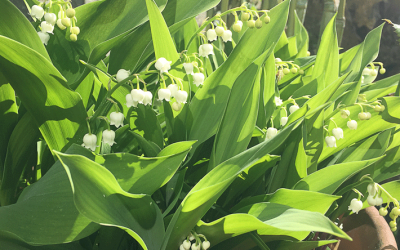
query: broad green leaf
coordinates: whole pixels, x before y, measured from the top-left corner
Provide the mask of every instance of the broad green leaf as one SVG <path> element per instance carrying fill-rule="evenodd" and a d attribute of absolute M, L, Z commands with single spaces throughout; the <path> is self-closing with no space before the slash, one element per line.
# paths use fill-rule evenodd
<path fill-rule="evenodd" d="M 346 239 L 351 240 L 351 238 L 326 217 L 320 213 L 297 209 L 287 206 L 274 203 L 265 202 L 254 204 L 240 209 L 234 214 L 229 215 L 210 223 L 199 222 L 196 228 L 196 232 L 204 234 L 210 242 L 218 243 L 222 241 L 238 235 L 253 231 L 257 231 L 258 235 L 286 235 L 301 240 L 311 231 L 324 232 Z"/>
<path fill-rule="evenodd" d="M 40 133 L 36 126 L 32 122 L 32 118 L 31 114 L 27 113 L 19 120 L 10 136 L 10 140 L 7 147 L 7 152 L 4 164 L 5 168 L 2 174 L 2 179 L 0 191 L 0 201 L 2 206 L 10 205 L 17 200 L 17 188 L 21 175 L 26 167 L 30 168 L 36 165 L 36 145 L 40 135 Z"/>
<path fill-rule="evenodd" d="M 92 221 L 101 224 L 99 225 L 114 226 L 123 229 L 134 238 L 145 250 L 150 249 L 158 250 L 161 244 L 161 236 L 164 234 L 164 227 L 161 213 L 153 200 L 147 195 L 130 194 L 122 190 L 112 173 L 100 165 L 82 156 L 76 155 L 68 155 L 60 153 L 56 153 L 66 172 L 70 181 L 75 205 L 79 212 Z M 154 237 L 156 235 L 160 237 Z"/>
<path fill-rule="evenodd" d="M 330 244 L 338 242 L 338 240 L 322 240 L 318 241 L 301 241 L 297 242 L 283 241 L 278 244 L 275 249 L 278 250 L 290 250 L 294 249 L 299 250 L 311 250 Z"/>
<path fill-rule="evenodd" d="M 257 126 L 261 128 L 265 127 L 270 118 L 274 111 L 271 107 L 274 107 L 275 103 L 274 101 L 275 95 L 275 81 L 276 77 L 275 72 L 275 58 L 273 54 L 271 54 L 266 61 L 262 71 L 261 79 L 260 83 L 261 87 L 260 88 L 259 109 L 257 121 Z"/>
<path fill-rule="evenodd" d="M 399 38 L 399 44 L 400 42 L 400 25 L 398 24 L 394 24 L 389 20 L 384 19 L 384 20 L 393 26 L 395 32 Z"/>
<path fill-rule="evenodd" d="M 203 88 L 197 91 L 190 104 L 190 110 L 193 116 L 193 120 L 188 139 L 195 139 L 200 141 L 195 146 L 203 142 L 212 136 L 216 131 L 220 122 L 230 96 L 230 91 L 234 83 L 238 77 L 251 63 L 268 49 L 274 47 L 273 45 L 277 42 L 284 29 L 289 6 L 289 2 L 285 1 L 268 12 L 272 20 L 268 25 L 264 25 L 260 30 L 247 30 L 226 61 L 205 80 Z"/>
<path fill-rule="evenodd" d="M 323 74 L 325 75 L 323 81 L 318 84 L 317 91 L 319 92 L 328 86 L 334 81 L 336 80 L 339 75 L 339 60 L 338 45 L 336 29 L 336 14 L 327 25 L 322 35 L 321 40 L 316 59 L 315 66 L 312 73 L 312 78 L 314 79 Z"/>
<path fill-rule="evenodd" d="M 140 146 L 144 152 L 147 157 L 155 157 L 161 150 L 159 146 L 151 141 L 148 141 L 140 135 L 134 132 L 130 131 L 129 131 L 137 140 Z"/>
<path fill-rule="evenodd" d="M 238 77 L 233 85 L 228 102 L 216 135 L 208 169 L 210 170 L 224 161 L 238 154 L 246 149 L 252 136 L 252 133 L 255 127 L 258 113 L 259 98 L 260 94 L 261 66 L 267 58 L 264 56 L 270 52 L 268 51 L 262 55 L 253 63 Z"/>
<path fill-rule="evenodd" d="M 16 6 L 8 0 L 3 0 L 0 10 L 0 23 L 3 23 L 0 27 L 0 35 L 7 37 L 16 41 L 34 50 L 45 58 L 50 61 L 50 58 L 47 52 L 36 31 L 32 25 Z"/>
<path fill-rule="evenodd" d="M 282 189 L 278 189 L 277 191 L 271 194 L 262 195 L 246 198 L 242 200 L 229 211 L 234 212 L 243 207 L 253 204 L 263 202 L 267 202 L 279 204 L 289 206 L 298 209 L 305 210 L 313 212 L 318 212 L 322 214 L 325 214 L 334 201 L 340 198 L 340 196 L 336 196 L 323 193 L 303 190 Z"/>
<path fill-rule="evenodd" d="M 180 196 L 183 187 L 185 174 L 187 169 L 186 168 L 179 171 L 177 172 L 165 186 L 165 195 L 166 209 L 163 213 L 163 217 L 165 217 L 175 206 Z"/>
<path fill-rule="evenodd" d="M 362 46 L 362 44 L 359 44 L 349 49 L 343 53 L 340 54 L 339 57 L 340 71 L 341 73 L 346 72 L 350 65 L 353 60 Z"/>
<path fill-rule="evenodd" d="M 299 18 L 297 14 L 297 12 L 295 12 L 295 34 L 297 46 L 298 54 L 297 52 L 296 58 L 308 56 L 307 55 L 309 43 L 309 38 L 307 30 L 305 28 Z"/>
<path fill-rule="evenodd" d="M 169 181 L 175 173 L 185 158 L 191 147 L 195 143 L 192 141 L 188 141 L 186 142 L 181 142 L 170 145 L 160 152 L 157 157 L 149 158 L 123 153 L 103 155 L 96 155 L 94 159 L 96 163 L 100 164 L 109 170 L 114 175 L 122 189 L 130 193 L 147 194 L 151 195 L 158 189 Z"/>
<path fill-rule="evenodd" d="M 14 89 L 26 108 L 31 114 L 34 119 L 33 121 L 40 130 L 47 144 L 51 150 L 56 149 L 64 152 L 73 142 L 80 143 L 80 139 L 86 129 L 85 126 L 86 112 L 79 94 L 74 92 L 69 89 L 62 76 L 47 59 L 31 49 L 17 42 L 0 35 L 0 62 L 1 70 L 8 81 Z"/>
<path fill-rule="evenodd" d="M 363 86 L 360 92 L 366 95 L 366 99 L 369 101 L 374 101 L 381 97 L 383 97 L 395 92 L 396 89 L 400 82 L 400 74 L 399 74 L 385 78 L 381 80 L 365 86 Z"/>
<path fill-rule="evenodd" d="M 329 194 L 333 194 L 338 187 L 345 181 L 360 171 L 374 163 L 383 157 L 379 157 L 364 161 L 356 161 L 345 163 L 338 164 L 329 166 L 315 172 L 299 181 L 293 188 L 299 190 L 306 190 L 324 193 Z"/>
<path fill-rule="evenodd" d="M 18 116 L 18 108 L 16 104 L 15 92 L 11 86 L 0 71 L 0 121 L 1 119 L 0 128 L 0 176 L 3 176 L 3 171 L 4 167 L 7 148 L 7 145 L 12 132 L 17 122 Z"/>
<path fill-rule="evenodd" d="M 100 228 L 99 226 L 80 214 L 74 205 L 71 188 L 67 175 L 60 162 L 56 162 L 44 176 L 36 183 L 27 187 L 20 196 L 16 204 L 0 207 L 0 232 L 8 237 L 16 238 L 32 245 L 38 245 L 57 244 L 75 241 L 90 235 Z M 76 154 L 88 152 L 81 147 L 74 146 L 66 152 Z M 29 225 L 25 224 L 29 220 Z"/>
<path fill-rule="evenodd" d="M 280 131 L 277 136 L 268 141 L 259 144 L 233 157 L 217 166 L 199 181 L 187 195 L 175 213 L 167 229 L 166 235 L 161 249 L 173 249 L 177 248 L 182 240 L 187 236 L 190 231 L 221 195 L 242 171 L 244 171 L 266 155 L 278 147 L 288 136 L 296 124 L 293 124 Z"/>

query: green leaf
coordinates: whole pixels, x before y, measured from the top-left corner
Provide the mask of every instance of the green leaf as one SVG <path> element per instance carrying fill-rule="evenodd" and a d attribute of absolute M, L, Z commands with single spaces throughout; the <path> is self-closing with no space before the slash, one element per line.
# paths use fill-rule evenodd
<path fill-rule="evenodd" d="M 79 94 L 74 92 L 69 89 L 62 76 L 47 59 L 31 49 L 4 36 L 0 36 L 0 62 L 1 70 L 11 85 L 14 89 L 26 108 L 31 114 L 37 127 L 39 128 L 50 149 L 55 149 L 61 151 L 65 151 L 73 142 L 80 143 L 80 139 L 86 130 L 85 126 L 86 112 Z"/>
<path fill-rule="evenodd" d="M 396 74 L 398 75 L 391 76 L 378 81 L 368 85 L 362 87 L 361 92 L 361 93 L 366 95 L 366 99 L 369 101 L 373 101 L 377 100 L 377 99 L 388 95 L 395 92 L 396 89 L 400 82 L 400 74 Z"/>
<path fill-rule="evenodd" d="M 16 41 L 36 51 L 45 58 L 50 61 L 50 58 L 47 52 L 36 31 L 28 20 L 18 9 L 14 4 L 7 0 L 4 0 L 0 9 L 0 23 L 4 24 L 0 26 L 0 35 L 7 37 Z"/>
<path fill-rule="evenodd" d="M 274 47 L 273 45 L 277 42 L 284 29 L 289 6 L 289 1 L 285 1 L 268 12 L 272 20 L 268 25 L 264 25 L 260 30 L 247 30 L 226 61 L 205 80 L 203 88 L 197 91 L 190 104 L 190 110 L 193 116 L 192 126 L 190 130 L 189 139 L 194 139 L 199 140 L 195 147 L 209 138 L 215 133 L 221 120 L 230 96 L 230 92 L 234 83 L 239 76 L 251 63 L 268 49 Z"/>
<path fill-rule="evenodd" d="M 130 131 L 129 131 L 137 140 L 140 146 L 144 152 L 147 157 L 155 157 L 161 150 L 159 146 L 151 141 L 148 141 L 140 135 L 134 132 Z"/>
<path fill-rule="evenodd" d="M 293 188 L 299 190 L 306 190 L 324 193 L 329 194 L 333 194 L 338 187 L 345 181 L 360 171 L 374 163 L 383 157 L 379 157 L 364 161 L 356 161 L 345 163 L 338 164 L 329 166 L 315 172 L 307 176 L 298 182 Z"/>
<path fill-rule="evenodd" d="M 339 62 L 338 45 L 336 29 L 336 14 L 327 25 L 322 35 L 321 40 L 316 59 L 315 66 L 312 73 L 312 78 L 314 79 L 323 74 L 325 74 L 323 81 L 319 82 L 317 89 L 318 93 L 319 92 L 336 80 L 339 75 Z"/>
<path fill-rule="evenodd" d="M 2 121 L 0 124 L 0 176 L 3 176 L 3 172 L 8 142 L 12 132 L 17 122 L 18 116 L 18 108 L 16 104 L 15 92 L 11 86 L 4 77 L 0 71 L 0 120 Z"/>
<path fill-rule="evenodd" d="M 311 250 L 319 247 L 338 242 L 338 240 L 322 240 L 318 241 L 301 241 L 297 242 L 283 241 L 280 242 L 277 247 L 276 250 L 289 250 L 293 249 L 300 250 Z"/>
<path fill-rule="evenodd" d="M 17 196 L 17 188 L 22 173 L 25 168 L 30 168 L 36 165 L 36 149 L 37 143 L 40 133 L 36 126 L 32 122 L 32 116 L 27 112 L 16 125 L 13 131 L 10 135 L 10 140 L 7 147 L 7 152 L 4 164 L 4 171 L 2 175 L 2 179 L 0 191 L 0 200 L 2 207 L 16 202 Z"/>
<path fill-rule="evenodd" d="M 92 221 L 102 225 L 119 227 L 124 230 L 134 238 L 145 250 L 150 249 L 158 250 L 161 244 L 161 238 L 164 234 L 164 227 L 161 213 L 153 200 L 147 195 L 130 194 L 122 190 L 112 173 L 100 165 L 82 156 L 74 155 L 68 155 L 60 153 L 56 153 L 66 171 L 71 184 L 75 206 L 82 214 Z"/>
<path fill-rule="evenodd" d="M 297 52 L 296 58 L 306 57 L 307 55 L 309 43 L 309 38 L 307 30 L 305 28 L 302 23 L 297 14 L 297 12 L 294 13 L 296 13 L 295 16 L 296 16 L 295 21 L 295 34 L 297 46 L 298 54 Z"/>
<path fill-rule="evenodd" d="M 178 247 L 183 238 L 187 236 L 190 231 L 221 195 L 242 171 L 244 171 L 266 155 L 278 147 L 288 136 L 292 130 L 295 124 L 292 124 L 284 129 L 276 136 L 270 140 L 259 144 L 233 157 L 217 166 L 200 180 L 187 195 L 175 213 L 167 229 L 167 232 L 161 249 L 174 249 Z"/>
<path fill-rule="evenodd" d="M 279 204 L 289 206 L 298 209 L 305 210 L 313 212 L 318 212 L 322 214 L 325 214 L 334 201 L 341 197 L 322 193 L 318 192 L 302 190 L 282 189 L 278 189 L 277 191 L 271 194 L 262 195 L 246 198 L 242 200 L 229 211 L 234 212 L 243 207 L 248 206 L 252 204 L 263 202 L 267 202 Z"/>
<path fill-rule="evenodd" d="M 199 222 L 196 228 L 196 232 L 204 234 L 210 242 L 218 243 L 235 236 L 256 230 L 259 235 L 267 235 L 271 236 L 278 235 L 286 235 L 301 240 L 311 231 L 324 232 L 346 239 L 351 240 L 351 238 L 326 217 L 320 213 L 296 209 L 291 207 L 274 203 L 264 202 L 254 204 L 240 209 L 234 214 L 229 215 L 210 223 Z"/>

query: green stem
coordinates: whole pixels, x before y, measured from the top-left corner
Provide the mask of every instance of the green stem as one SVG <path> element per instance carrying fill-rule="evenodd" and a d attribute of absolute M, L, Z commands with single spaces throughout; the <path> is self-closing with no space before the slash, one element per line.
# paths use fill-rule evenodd
<path fill-rule="evenodd" d="M 90 117 L 86 118 L 87 128 L 88 126 L 88 132 L 90 136 L 91 134 L 91 130 L 89 122 L 89 118 Z"/>
<path fill-rule="evenodd" d="M 257 233 L 253 231 L 254 232 L 250 232 L 249 234 L 253 240 L 259 247 L 260 249 L 265 250 L 270 250 L 270 249 L 260 237 Z"/>
<path fill-rule="evenodd" d="M 106 123 L 108 131 L 109 129 L 110 131 L 110 127 L 107 117 L 101 116 L 99 116 L 98 119 L 103 119 Z"/>

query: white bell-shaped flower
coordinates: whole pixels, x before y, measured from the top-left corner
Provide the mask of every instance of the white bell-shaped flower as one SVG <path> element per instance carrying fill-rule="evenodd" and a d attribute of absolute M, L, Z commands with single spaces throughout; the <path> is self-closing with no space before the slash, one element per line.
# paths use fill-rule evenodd
<path fill-rule="evenodd" d="M 275 99 L 275 103 L 277 107 L 282 105 L 283 102 L 281 98 L 280 100 L 280 98 L 275 96 L 274 101 Z"/>
<path fill-rule="evenodd" d="M 171 97 L 171 91 L 168 89 L 161 89 L 163 88 L 159 89 L 158 94 L 159 99 L 160 101 L 165 100 L 169 102 Z"/>
<path fill-rule="evenodd" d="M 348 110 L 341 110 L 341 117 L 344 118 L 344 119 L 349 117 L 350 115 L 350 111 Z"/>
<path fill-rule="evenodd" d="M 80 33 L 80 28 L 76 26 L 75 27 L 71 27 L 70 30 L 71 33 L 77 35 Z"/>
<path fill-rule="evenodd" d="M 339 127 L 337 128 L 332 129 L 332 133 L 336 139 L 337 140 L 344 138 L 344 136 L 342 128 Z"/>
<path fill-rule="evenodd" d="M 200 45 L 199 50 L 199 56 L 206 57 L 209 55 L 214 54 L 213 47 L 211 44 L 202 44 L 204 45 Z"/>
<path fill-rule="evenodd" d="M 196 242 L 192 244 L 191 249 L 192 250 L 200 250 L 201 245 Z"/>
<path fill-rule="evenodd" d="M 152 104 L 152 100 L 153 96 L 151 92 L 149 91 L 145 91 L 144 94 L 143 104 L 146 105 L 150 105 Z"/>
<path fill-rule="evenodd" d="M 46 13 L 44 16 L 46 22 L 47 22 L 54 26 L 55 25 L 57 20 L 57 16 L 53 13 Z"/>
<path fill-rule="evenodd" d="M 210 247 L 210 242 L 208 241 L 203 241 L 202 244 L 203 249 L 206 250 Z"/>
<path fill-rule="evenodd" d="M 220 26 L 217 26 L 215 29 L 216 35 L 218 36 L 222 36 L 225 30 L 224 27 Z"/>
<path fill-rule="evenodd" d="M 243 22 L 241 21 L 237 21 L 237 22 L 233 24 L 232 29 L 236 32 L 241 32 L 243 24 Z"/>
<path fill-rule="evenodd" d="M 62 24 L 62 20 L 60 19 L 58 19 L 56 23 L 57 23 L 57 25 L 61 30 L 65 30 L 66 28 L 67 27 Z"/>
<path fill-rule="evenodd" d="M 233 41 L 232 40 L 232 32 L 229 30 L 225 30 L 222 35 L 221 38 L 222 36 L 223 42 Z"/>
<path fill-rule="evenodd" d="M 174 84 L 171 84 L 167 86 L 167 89 L 170 90 L 171 96 L 171 97 L 175 97 L 178 90 L 179 90 L 178 85 Z"/>
<path fill-rule="evenodd" d="M 370 206 L 378 206 L 382 205 L 383 201 L 382 197 L 381 197 L 378 195 L 371 195 L 371 194 L 367 197 L 367 201 Z"/>
<path fill-rule="evenodd" d="M 194 82 L 193 82 L 198 88 L 201 84 L 202 86 L 204 82 L 204 78 L 205 78 L 203 73 L 195 73 L 193 74 L 193 78 Z"/>
<path fill-rule="evenodd" d="M 176 93 L 175 98 L 177 102 L 182 103 L 186 103 L 188 95 L 188 93 L 186 91 L 182 90 L 178 90 Z"/>
<path fill-rule="evenodd" d="M 176 111 L 180 111 L 182 107 L 182 104 L 178 102 L 174 102 L 171 106 L 172 106 L 172 109 Z"/>
<path fill-rule="evenodd" d="M 189 250 L 191 246 L 191 242 L 187 240 L 184 240 L 182 244 L 182 246 L 183 246 L 185 250 Z"/>
<path fill-rule="evenodd" d="M 183 244 L 181 244 L 179 248 L 179 250 L 189 250 L 185 248 L 184 248 Z"/>
<path fill-rule="evenodd" d="M 185 70 L 186 74 L 193 74 L 193 64 L 191 63 L 183 63 L 183 66 Z"/>
<path fill-rule="evenodd" d="M 361 112 L 358 114 L 358 118 L 361 120 L 367 120 L 368 118 L 368 114 L 365 112 Z"/>
<path fill-rule="evenodd" d="M 281 126 L 285 126 L 287 124 L 288 118 L 289 117 L 281 117 L 280 121 L 281 125 Z"/>
<path fill-rule="evenodd" d="M 83 138 L 83 142 L 82 146 L 89 149 L 93 151 L 95 151 L 95 150 L 97 146 L 97 136 L 93 134 L 85 134 L 85 136 Z"/>
<path fill-rule="evenodd" d="M 35 5 L 33 5 L 31 9 L 31 16 L 40 20 L 44 15 L 44 10 L 41 6 Z"/>
<path fill-rule="evenodd" d="M 37 32 L 40 39 L 44 45 L 47 45 L 50 38 L 50 35 L 47 33 L 40 31 L 38 32 Z"/>
<path fill-rule="evenodd" d="M 209 29 L 206 33 L 208 41 L 213 41 L 217 39 L 217 35 L 215 30 L 213 29 Z"/>
<path fill-rule="evenodd" d="M 375 196 L 375 194 L 376 194 L 378 190 L 376 185 L 375 183 L 371 183 L 367 186 L 367 190 L 370 195 Z"/>
<path fill-rule="evenodd" d="M 132 98 L 134 102 L 143 103 L 144 95 L 144 91 L 140 89 L 133 89 L 131 92 Z"/>
<path fill-rule="evenodd" d="M 299 106 L 296 104 L 292 105 L 289 109 L 291 115 L 292 114 L 299 109 Z"/>
<path fill-rule="evenodd" d="M 117 82 L 120 82 L 129 77 L 130 73 L 130 71 L 123 69 L 119 69 L 116 75 L 116 78 Z"/>
<path fill-rule="evenodd" d="M 375 77 L 373 76 L 377 76 L 378 72 L 378 70 L 376 69 L 371 69 L 369 75 Z"/>
<path fill-rule="evenodd" d="M 126 105 L 128 108 L 133 107 L 137 107 L 138 103 L 139 102 L 134 101 L 131 94 L 130 93 L 126 95 Z"/>
<path fill-rule="evenodd" d="M 357 121 L 353 120 L 351 120 L 347 122 L 347 125 L 350 130 L 356 130 L 357 128 Z"/>
<path fill-rule="evenodd" d="M 121 126 L 123 126 L 124 117 L 123 113 L 119 112 L 113 112 L 111 113 L 110 114 L 110 125 L 113 125 L 117 127 L 117 128 Z"/>
<path fill-rule="evenodd" d="M 358 214 L 358 212 L 362 209 L 363 205 L 362 201 L 355 198 L 351 200 L 350 206 L 348 206 L 348 210 L 350 210 L 354 213 Z"/>
<path fill-rule="evenodd" d="M 42 32 L 44 32 L 51 33 L 52 35 L 54 28 L 54 26 L 46 21 L 42 21 L 44 22 L 41 22 L 41 26 L 40 24 Z"/>
<path fill-rule="evenodd" d="M 165 72 L 168 72 L 169 69 L 171 69 L 171 65 L 172 61 L 168 61 L 168 60 L 162 57 L 158 59 L 157 60 L 155 64 L 155 68 L 160 71 L 161 74 Z"/>
<path fill-rule="evenodd" d="M 333 136 L 327 136 L 325 139 L 325 141 L 328 147 L 336 147 L 336 138 Z"/>
<path fill-rule="evenodd" d="M 362 71 L 362 75 L 369 75 L 371 71 L 369 68 L 364 68 L 363 73 Z"/>
<path fill-rule="evenodd" d="M 268 140 L 273 138 L 277 135 L 278 131 L 276 128 L 270 127 L 269 127 L 266 132 L 266 139 L 268 139 Z"/>
<path fill-rule="evenodd" d="M 371 113 L 369 112 L 365 112 L 366 114 L 367 119 L 368 121 L 371 117 Z"/>
<path fill-rule="evenodd" d="M 104 130 L 103 132 L 102 139 L 103 143 L 106 143 L 110 145 L 111 146 L 116 143 L 115 142 L 114 140 L 115 138 L 115 132 L 112 130 Z"/>

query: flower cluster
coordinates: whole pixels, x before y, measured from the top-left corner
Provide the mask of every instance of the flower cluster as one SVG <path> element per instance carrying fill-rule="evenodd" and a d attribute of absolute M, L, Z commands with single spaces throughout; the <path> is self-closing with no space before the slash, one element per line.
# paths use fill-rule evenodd
<path fill-rule="evenodd" d="M 180 246 L 179 250 L 207 250 L 211 245 L 204 235 L 195 233 L 196 232 L 192 232 L 182 243 Z M 203 238 L 204 239 L 203 241 L 199 238 Z"/>
<path fill-rule="evenodd" d="M 297 65 L 290 61 L 286 62 L 283 61 L 279 58 L 275 58 L 275 65 L 277 74 L 276 75 L 278 82 L 284 77 L 282 76 L 289 74 L 289 73 L 296 74 L 298 73 L 302 75 L 305 72 Z"/>
<path fill-rule="evenodd" d="M 55 24 L 62 30 L 69 28 L 70 36 L 70 41 L 77 41 L 77 36 L 80 32 L 79 28 L 76 24 L 77 20 L 75 14 L 75 9 L 72 8 L 70 1 L 48 1 L 48 3 L 44 3 L 40 2 L 39 5 L 34 5 L 32 6 L 30 14 L 34 20 L 41 21 L 39 28 L 38 35 L 44 45 L 47 45 L 50 38 L 50 34 L 53 34 Z M 59 6 L 59 10 L 58 15 L 49 11 L 54 3 Z M 40 20 L 44 17 L 43 21 Z"/>

